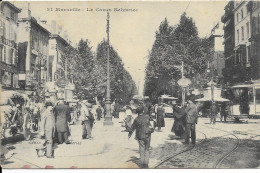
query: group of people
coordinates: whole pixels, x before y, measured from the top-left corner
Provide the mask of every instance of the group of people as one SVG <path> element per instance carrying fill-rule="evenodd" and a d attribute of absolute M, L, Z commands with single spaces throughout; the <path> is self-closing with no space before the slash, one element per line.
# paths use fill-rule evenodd
<path fill-rule="evenodd" d="M 200 110 L 202 106 L 202 104 L 198 102 L 199 103 L 195 103 L 195 98 L 192 97 L 188 99 L 188 103 L 186 106 L 182 106 L 179 104 L 173 107 L 175 120 L 172 128 L 172 132 L 174 132 L 176 136 L 178 136 L 185 139 L 185 144 L 189 144 L 190 142 L 190 136 L 191 138 L 191 143 L 194 144 L 196 143 L 196 128 L 195 128 L 198 121 L 198 113 Z"/>
<path fill-rule="evenodd" d="M 221 123 L 223 118 L 224 118 L 224 122 L 226 122 L 227 116 L 226 108 L 226 104 L 225 103 L 221 103 L 219 106 L 216 102 L 213 101 L 211 104 L 210 109 L 210 123 L 215 124 L 216 122 L 216 118 L 219 114 L 220 115 L 220 119 Z"/>
<path fill-rule="evenodd" d="M 51 102 L 46 102 L 45 106 L 45 110 L 42 114 L 41 121 L 41 128 L 40 135 L 45 137 L 45 141 L 43 145 L 37 148 L 37 154 L 41 150 L 46 150 L 46 158 L 54 158 L 53 151 L 53 147 L 54 141 L 56 138 L 59 145 L 63 143 L 68 144 L 72 143 L 70 142 L 69 137 L 71 134 L 70 126 L 69 125 L 72 119 L 71 115 L 73 115 L 73 119 L 80 123 L 82 127 L 82 139 L 92 139 L 91 135 L 93 126 L 95 119 L 100 120 L 102 113 L 102 109 L 100 105 L 97 105 L 97 107 L 89 107 L 90 104 L 83 102 L 78 102 L 76 107 L 72 107 L 74 112 L 71 113 L 71 109 L 68 104 L 64 102 L 64 101 L 61 97 L 55 105 Z"/>

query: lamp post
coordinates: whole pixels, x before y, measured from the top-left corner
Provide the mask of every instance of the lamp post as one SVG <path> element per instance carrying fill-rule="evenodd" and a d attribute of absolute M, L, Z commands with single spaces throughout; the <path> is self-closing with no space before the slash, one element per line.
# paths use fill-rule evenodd
<path fill-rule="evenodd" d="M 104 118 L 105 118 L 103 124 L 105 126 L 111 126 L 113 125 L 111 113 L 111 107 L 110 90 L 110 71 L 109 67 L 110 69 L 109 58 L 109 50 L 110 46 L 109 41 L 109 28 L 110 30 L 109 22 L 110 16 L 108 11 L 107 16 L 107 31 L 106 29 L 107 35 L 107 40 L 108 44 L 107 45 L 107 84 L 106 91 L 107 89 L 106 95 L 106 99 L 105 103 L 106 109 L 106 114 Z"/>
<path fill-rule="evenodd" d="M 182 78 L 180 80 L 179 79 L 177 83 L 182 87 L 182 106 L 184 106 L 185 102 L 185 93 L 186 87 L 188 87 L 191 83 L 190 79 L 186 78 L 184 75 L 184 65 L 182 61 L 181 74 L 182 72 Z"/>

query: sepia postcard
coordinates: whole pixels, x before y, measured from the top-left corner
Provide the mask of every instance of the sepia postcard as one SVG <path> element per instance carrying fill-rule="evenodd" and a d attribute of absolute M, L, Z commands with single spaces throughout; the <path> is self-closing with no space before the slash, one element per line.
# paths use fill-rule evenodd
<path fill-rule="evenodd" d="M 163 1 L 0 1 L 0 64 L 1 88 L 0 92 L 1 156 L 1 167 L 5 169 L 85 168 L 158 169 L 245 169 L 260 168 L 260 6 L 260 0 L 214 1 L 198 1 L 194 0 L 172 1 Z"/>

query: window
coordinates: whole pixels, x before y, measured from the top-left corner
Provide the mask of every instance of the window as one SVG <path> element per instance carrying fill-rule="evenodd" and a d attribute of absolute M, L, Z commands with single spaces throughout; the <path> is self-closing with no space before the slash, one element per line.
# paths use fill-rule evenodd
<path fill-rule="evenodd" d="M 251 56 L 251 51 L 250 53 L 251 49 L 250 46 L 247 46 L 247 55 L 246 62 L 247 64 L 250 60 Z"/>
<path fill-rule="evenodd" d="M 248 21 L 246 25 L 247 29 L 247 38 L 249 38 L 249 23 Z"/>
<path fill-rule="evenodd" d="M 12 37 L 14 36 L 13 32 L 13 28 L 11 23 L 9 23 L 9 32 L 10 36 L 9 34 L 9 39 L 11 40 L 15 39 Z"/>
<path fill-rule="evenodd" d="M 241 28 L 242 40 L 244 40 L 244 27 L 242 26 Z"/>
<path fill-rule="evenodd" d="M 4 61 L 3 60 L 3 47 L 4 46 L 0 45 L 0 62 Z"/>
<path fill-rule="evenodd" d="M 4 21 L 0 20 L 0 36 L 3 36 L 3 22 Z"/>
<path fill-rule="evenodd" d="M 243 9 L 241 9 L 241 19 L 245 18 L 244 17 L 243 13 Z"/>
<path fill-rule="evenodd" d="M 240 40 L 239 37 L 239 30 L 237 30 L 237 40 L 238 44 Z"/>
<path fill-rule="evenodd" d="M 13 49 L 11 48 L 9 52 L 9 60 L 10 64 L 14 64 L 13 59 L 14 59 L 13 56 Z"/>
<path fill-rule="evenodd" d="M 11 19 L 14 20 L 15 20 L 15 13 L 11 11 Z"/>
<path fill-rule="evenodd" d="M 239 14 L 238 13 L 236 14 L 237 22 L 239 22 Z"/>
<path fill-rule="evenodd" d="M 7 63 L 6 62 L 6 47 L 4 45 L 4 49 L 3 62 Z"/>

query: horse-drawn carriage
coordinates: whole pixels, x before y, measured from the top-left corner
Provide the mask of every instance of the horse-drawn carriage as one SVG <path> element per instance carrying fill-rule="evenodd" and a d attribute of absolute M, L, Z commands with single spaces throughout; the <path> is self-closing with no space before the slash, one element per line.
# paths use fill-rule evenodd
<path fill-rule="evenodd" d="M 20 93 L 13 91 L 2 91 L 1 94 L 1 102 L 0 106 L 1 110 L 1 119 L 2 133 L 2 137 L 4 138 L 9 135 L 8 134 L 13 136 L 15 135 L 19 132 L 23 131 L 23 106 L 27 103 L 28 99 L 28 96 L 25 94 Z"/>

